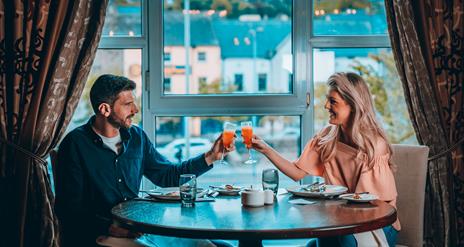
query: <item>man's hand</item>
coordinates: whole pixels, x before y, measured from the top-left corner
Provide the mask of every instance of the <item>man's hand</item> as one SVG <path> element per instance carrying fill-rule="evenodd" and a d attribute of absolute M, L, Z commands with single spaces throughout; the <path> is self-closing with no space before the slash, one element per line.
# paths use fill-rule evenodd
<path fill-rule="evenodd" d="M 109 235 L 114 237 L 125 238 L 137 238 L 141 236 L 143 235 L 141 233 L 133 232 L 127 229 L 120 227 L 115 224 L 111 224 L 108 230 Z"/>
<path fill-rule="evenodd" d="M 208 165 L 210 165 L 215 161 L 221 159 L 222 155 L 223 151 L 224 153 L 224 157 L 230 152 L 235 150 L 235 137 L 230 147 L 226 148 L 224 147 L 222 139 L 222 133 L 215 141 L 213 145 L 209 151 L 205 153 L 205 160 Z"/>

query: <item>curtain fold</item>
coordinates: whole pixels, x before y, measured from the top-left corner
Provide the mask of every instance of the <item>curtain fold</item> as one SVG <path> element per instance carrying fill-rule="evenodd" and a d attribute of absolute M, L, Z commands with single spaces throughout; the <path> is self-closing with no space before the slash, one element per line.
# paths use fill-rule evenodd
<path fill-rule="evenodd" d="M 420 144 L 429 146 L 431 155 L 444 154 L 429 161 L 426 191 L 424 236 L 426 246 L 464 246 L 464 169 L 463 162 L 464 146 L 461 141 L 464 137 L 464 106 L 463 97 L 464 75 L 464 0 L 435 1 L 429 0 L 420 1 L 404 0 L 385 0 L 389 32 L 396 64 L 403 86 L 410 117 Z"/>
<path fill-rule="evenodd" d="M 3 233 L 0 246 L 59 246 L 58 222 L 53 209 L 54 199 L 51 191 L 47 165 L 43 160 L 62 137 L 77 105 L 93 61 L 101 34 L 108 0 L 62 0 L 58 1 L 40 0 L 13 0 L 0 2 L 0 159 L 0 191 L 8 200 L 8 206 L 3 205 L 8 226 Z M 24 152 L 12 147 L 16 145 L 29 152 Z M 28 153 L 31 153 L 41 158 L 32 158 Z"/>

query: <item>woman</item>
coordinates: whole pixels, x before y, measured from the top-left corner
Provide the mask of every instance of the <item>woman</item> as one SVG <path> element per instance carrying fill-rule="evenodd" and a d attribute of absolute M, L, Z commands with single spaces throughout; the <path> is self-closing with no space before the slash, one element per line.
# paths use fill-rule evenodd
<path fill-rule="evenodd" d="M 376 119 L 370 92 L 366 83 L 359 75 L 352 73 L 336 73 L 330 77 L 327 83 L 329 89 L 325 106 L 330 115 L 329 122 L 330 124 L 317 134 L 306 146 L 299 159 L 293 162 L 287 160 L 260 138 L 254 135 L 252 147 L 263 154 L 282 172 L 296 181 L 308 175 L 322 176 L 327 184 L 341 185 L 347 187 L 349 192 L 368 192 L 379 196 L 379 199 L 387 202 L 396 208 L 397 193 L 393 173 L 393 165 L 390 161 L 392 150 L 385 133 Z M 363 244 L 360 235 L 347 235 L 328 238 L 317 239 L 319 246 L 355 246 Z M 381 231 L 373 231 L 373 238 L 387 240 L 390 247 L 395 245 L 397 232 L 401 228 L 398 220 L 391 226 L 387 226 Z"/>

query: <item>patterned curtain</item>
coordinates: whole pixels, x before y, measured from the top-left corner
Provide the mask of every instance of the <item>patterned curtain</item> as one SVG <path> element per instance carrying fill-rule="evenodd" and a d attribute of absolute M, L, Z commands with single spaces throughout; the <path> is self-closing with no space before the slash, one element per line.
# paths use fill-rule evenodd
<path fill-rule="evenodd" d="M 386 0 L 386 6 L 390 37 L 397 67 L 402 81 L 410 116 L 418 138 L 419 142 L 430 147 L 431 153 L 429 164 L 426 191 L 425 214 L 425 246 L 464 246 L 464 168 L 463 164 L 464 144 L 464 106 L 463 97 L 464 75 L 464 0 L 452 0 L 442 1 L 426 0 L 422 1 L 404 0 Z"/>
<path fill-rule="evenodd" d="M 0 187 L 2 198 L 2 227 L 7 226 L 1 233 L 0 246 L 59 246 L 58 224 L 53 209 L 54 198 L 51 191 L 45 159 L 51 149 L 55 147 L 64 133 L 78 102 L 95 55 L 103 24 L 108 0 L 9 0 L 0 2 Z"/>

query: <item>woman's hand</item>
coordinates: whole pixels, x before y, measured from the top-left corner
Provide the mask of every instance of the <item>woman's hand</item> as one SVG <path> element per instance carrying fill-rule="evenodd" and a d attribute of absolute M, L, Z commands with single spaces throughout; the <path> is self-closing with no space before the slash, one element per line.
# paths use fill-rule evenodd
<path fill-rule="evenodd" d="M 263 140 L 263 139 L 256 135 L 253 135 L 252 142 L 252 148 L 259 152 L 264 154 L 265 153 L 272 148 Z"/>

